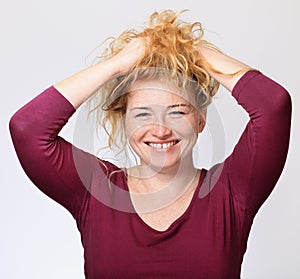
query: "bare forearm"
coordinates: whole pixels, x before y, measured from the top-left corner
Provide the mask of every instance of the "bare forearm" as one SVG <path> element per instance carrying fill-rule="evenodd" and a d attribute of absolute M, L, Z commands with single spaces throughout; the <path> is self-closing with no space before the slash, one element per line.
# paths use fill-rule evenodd
<path fill-rule="evenodd" d="M 210 49 L 206 47 L 200 47 L 200 53 L 209 64 L 216 70 L 223 73 L 223 74 L 218 73 L 214 71 L 207 69 L 210 75 L 231 92 L 235 85 L 244 73 L 251 69 L 251 67 L 229 56 L 219 52 L 215 50 Z M 238 73 L 234 75 L 229 75 L 234 73 Z"/>
<path fill-rule="evenodd" d="M 66 97 L 76 109 L 97 90 L 104 83 L 115 75 L 125 73 L 131 69 L 145 52 L 145 42 L 143 38 L 137 38 L 131 40 L 120 52 L 109 59 L 101 62 L 82 71 L 56 84 L 55 87 L 60 93 Z"/>
<path fill-rule="evenodd" d="M 55 87 L 76 109 L 87 99 L 104 83 L 112 77 L 116 72 L 110 62 L 102 62 L 100 63 L 85 69 L 61 81 L 54 85 Z"/>

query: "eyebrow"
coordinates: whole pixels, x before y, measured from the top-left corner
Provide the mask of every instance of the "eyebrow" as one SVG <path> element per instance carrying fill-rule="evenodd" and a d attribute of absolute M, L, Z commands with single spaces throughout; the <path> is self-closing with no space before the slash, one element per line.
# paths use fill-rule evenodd
<path fill-rule="evenodd" d="M 182 103 L 178 104 L 176 104 L 168 106 L 168 108 L 181 107 L 181 106 L 186 107 L 191 107 L 191 105 Z"/>
<path fill-rule="evenodd" d="M 182 103 L 178 104 L 176 104 L 167 106 L 168 110 L 169 108 L 182 107 L 180 106 L 187 107 L 191 107 L 191 105 Z M 130 111 L 137 110 L 151 110 L 151 108 L 149 107 L 142 106 L 140 107 L 135 107 L 130 110 Z"/>
<path fill-rule="evenodd" d="M 143 110 L 151 110 L 151 108 L 149 107 L 135 107 L 133 108 L 129 111 L 138 110 L 136 109 Z"/>

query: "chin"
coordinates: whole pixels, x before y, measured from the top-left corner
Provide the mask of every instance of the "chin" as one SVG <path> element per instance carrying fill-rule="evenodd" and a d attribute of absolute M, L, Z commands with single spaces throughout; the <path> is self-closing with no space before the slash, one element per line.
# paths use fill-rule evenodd
<path fill-rule="evenodd" d="M 149 168 L 148 169 L 156 172 L 159 173 L 173 172 L 178 170 L 179 169 L 181 164 L 180 161 L 173 162 L 169 162 L 165 161 L 164 163 L 158 163 L 156 159 L 156 163 L 149 163 L 151 162 L 146 163 L 142 163 L 141 166 L 141 167 L 145 168 Z"/>

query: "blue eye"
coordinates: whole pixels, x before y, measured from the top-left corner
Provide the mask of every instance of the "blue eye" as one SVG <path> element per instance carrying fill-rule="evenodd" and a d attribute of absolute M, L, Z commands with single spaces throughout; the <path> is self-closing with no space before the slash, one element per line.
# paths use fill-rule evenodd
<path fill-rule="evenodd" d="M 150 115 L 150 113 L 149 113 L 143 112 L 145 113 L 140 113 L 136 115 L 135 114 L 135 118 L 144 117 L 149 117 Z"/>
<path fill-rule="evenodd" d="M 179 111 L 173 111 L 171 112 L 170 113 L 170 114 L 179 115 L 185 115 L 185 112 Z"/>
<path fill-rule="evenodd" d="M 173 111 L 169 112 L 169 115 L 175 117 L 181 117 L 185 115 L 186 113 L 182 111 Z"/>

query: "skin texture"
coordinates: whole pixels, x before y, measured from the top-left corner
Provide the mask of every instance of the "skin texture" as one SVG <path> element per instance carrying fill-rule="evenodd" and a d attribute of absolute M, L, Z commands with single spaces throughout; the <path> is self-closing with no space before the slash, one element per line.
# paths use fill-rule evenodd
<path fill-rule="evenodd" d="M 180 168 L 181 159 L 188 158 L 187 164 L 192 168 L 192 163 L 190 160 L 193 148 L 196 142 L 198 134 L 204 127 L 202 119 L 199 112 L 186 100 L 182 98 L 176 93 L 170 93 L 167 88 L 164 89 L 163 85 L 156 82 L 140 82 L 138 86 L 142 88 L 130 93 L 125 120 L 125 131 L 131 145 L 135 152 L 139 155 L 142 167 L 148 167 L 155 171 L 159 170 L 165 172 L 174 167 Z M 167 144 L 171 142 L 175 142 L 175 144 L 167 148 L 162 148 L 157 144 Z M 156 143 L 156 148 L 152 145 Z"/>

